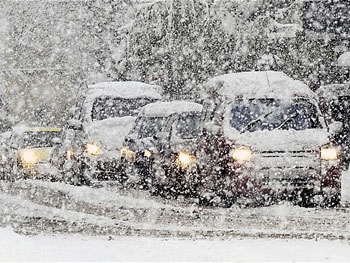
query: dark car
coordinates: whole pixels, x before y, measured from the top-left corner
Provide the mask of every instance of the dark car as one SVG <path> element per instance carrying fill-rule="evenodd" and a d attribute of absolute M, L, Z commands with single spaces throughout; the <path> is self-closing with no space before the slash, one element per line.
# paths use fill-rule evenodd
<path fill-rule="evenodd" d="M 245 200 L 255 203 L 265 203 L 282 199 L 293 200 L 299 204 L 306 205 L 321 204 L 338 205 L 340 201 L 341 185 L 341 153 L 339 147 L 328 132 L 318 105 L 317 96 L 302 82 L 294 80 L 281 72 L 268 71 L 264 72 L 246 72 L 223 75 L 208 80 L 204 85 L 205 91 L 203 109 L 203 133 L 199 140 L 197 152 L 197 160 L 201 177 L 201 184 L 198 189 L 202 202 L 229 205 L 233 202 Z"/>
<path fill-rule="evenodd" d="M 341 146 L 342 150 L 343 165 L 344 169 L 348 169 L 350 161 L 350 84 L 332 84 L 323 86 L 316 90 L 316 93 L 319 97 L 320 103 L 320 108 L 324 115 L 327 122 L 331 125 L 341 123 L 341 128 L 333 135 L 338 144 Z"/>
<path fill-rule="evenodd" d="M 143 188 L 152 188 L 154 191 L 162 193 L 181 194 L 189 194 L 194 192 L 197 180 L 195 151 L 197 138 L 200 130 L 200 119 L 202 107 L 199 103 L 183 101 L 173 101 L 171 102 L 162 102 L 150 104 L 142 108 L 139 115 L 133 130 L 126 138 L 122 152 L 122 159 L 124 163 L 125 171 L 125 175 L 129 181 L 136 181 Z M 137 178 L 131 179 L 132 171 Z"/>

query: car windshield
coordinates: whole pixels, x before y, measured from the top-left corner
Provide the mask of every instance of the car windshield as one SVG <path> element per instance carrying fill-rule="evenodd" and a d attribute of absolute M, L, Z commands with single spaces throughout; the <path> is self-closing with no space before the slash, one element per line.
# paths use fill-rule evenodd
<path fill-rule="evenodd" d="M 231 112 L 231 126 L 242 133 L 247 131 L 252 132 L 260 130 L 266 130 L 281 129 L 286 130 L 291 129 L 298 130 L 302 130 L 322 127 L 318 117 L 316 106 L 309 101 L 310 100 L 302 99 L 295 100 L 290 104 L 286 104 L 274 99 L 251 99 L 249 100 L 238 100 L 234 102 Z"/>
<path fill-rule="evenodd" d="M 200 114 L 198 113 L 187 113 L 185 114 L 181 114 L 177 123 L 176 128 L 176 135 L 181 138 L 184 139 L 193 139 L 197 137 L 199 133 L 200 121 Z"/>
<path fill-rule="evenodd" d="M 161 131 L 164 125 L 165 125 L 168 118 L 166 117 L 148 117 L 143 120 L 141 125 L 140 127 L 139 138 L 143 138 L 155 136 L 157 133 Z"/>
<path fill-rule="evenodd" d="M 40 131 L 36 132 L 32 131 L 23 133 L 23 148 L 34 148 L 49 147 L 53 147 L 53 139 L 56 138 L 61 138 L 61 132 L 57 131 L 50 131 L 52 132 L 44 131 Z"/>
<path fill-rule="evenodd" d="M 149 98 L 141 98 L 133 99 L 117 98 L 104 97 L 102 98 L 96 98 L 93 104 L 92 111 L 92 120 L 103 120 L 109 118 L 117 117 L 132 116 L 137 116 L 139 109 L 149 103 L 154 102 L 154 100 Z"/>

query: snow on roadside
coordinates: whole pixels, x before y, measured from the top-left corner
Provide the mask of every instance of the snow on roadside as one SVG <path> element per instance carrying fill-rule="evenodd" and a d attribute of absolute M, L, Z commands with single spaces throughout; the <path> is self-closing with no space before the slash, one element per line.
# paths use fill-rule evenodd
<path fill-rule="evenodd" d="M 107 238 L 80 236 L 47 236 L 43 235 L 33 236 L 22 236 L 15 233 L 9 228 L 0 228 L 0 257 L 2 261 L 319 261 L 347 261 L 350 257 L 350 244 L 344 241 L 285 240 L 275 239 L 233 239 L 224 241 L 220 240 L 194 240 L 130 237 Z"/>
<path fill-rule="evenodd" d="M 345 204 L 350 203 L 350 170 L 343 172 L 342 177 L 342 184 L 341 182 L 342 187 L 341 196 L 342 200 L 342 204 Z"/>

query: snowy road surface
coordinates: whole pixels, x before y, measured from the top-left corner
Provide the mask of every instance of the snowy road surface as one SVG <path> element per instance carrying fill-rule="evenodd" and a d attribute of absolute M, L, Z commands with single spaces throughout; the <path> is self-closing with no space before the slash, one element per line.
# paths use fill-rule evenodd
<path fill-rule="evenodd" d="M 194 200 L 168 200 L 158 197 L 150 196 L 148 192 L 133 190 L 124 190 L 112 183 L 93 188 L 31 180 L 12 182 L 0 182 L 0 260 L 13 260 L 32 259 L 37 261 L 41 254 L 46 259 L 65 260 L 64 255 L 55 253 L 62 246 L 70 247 L 71 260 L 92 260 L 96 259 L 123 260 L 225 260 L 273 260 L 345 260 L 350 258 L 350 210 L 348 206 L 350 184 L 349 173 L 345 173 L 343 179 L 343 207 L 330 209 L 312 208 L 305 208 L 294 206 L 288 202 L 267 207 L 249 208 L 242 208 L 235 206 L 229 209 L 199 207 Z M 187 247 L 194 249 L 194 253 L 177 254 L 176 246 L 185 251 Z M 267 257 L 259 258 L 244 251 L 250 248 Z M 84 253 L 96 242 L 96 253 Z M 302 251 L 307 252 L 309 246 L 317 248 L 310 253 L 304 253 L 304 257 L 299 257 Z M 288 249 L 295 256 L 288 258 L 282 257 Z M 33 245 L 47 249 L 31 252 Z M 140 253 L 125 253 L 135 247 Z M 25 253 L 19 254 L 14 251 L 16 247 Z M 278 254 L 274 253 L 276 246 L 281 249 Z M 70 244 L 78 244 L 75 251 Z M 232 253 L 238 248 L 241 253 Z M 160 251 L 167 251 L 168 256 Z M 152 252 L 156 247 L 158 252 Z M 213 248 L 218 251 L 213 254 Z M 119 250 L 123 253 L 115 253 Z"/>

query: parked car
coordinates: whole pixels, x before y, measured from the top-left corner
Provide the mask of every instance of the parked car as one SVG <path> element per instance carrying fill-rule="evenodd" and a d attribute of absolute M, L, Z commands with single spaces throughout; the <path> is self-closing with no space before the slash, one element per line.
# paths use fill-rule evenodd
<path fill-rule="evenodd" d="M 159 86 L 129 81 L 131 82 L 107 82 L 95 84 L 88 87 L 85 95 L 78 99 L 77 107 L 76 118 L 69 121 L 65 130 L 62 144 L 59 150 L 59 157 L 51 161 L 61 169 L 66 181 L 78 184 L 89 184 L 95 180 L 113 179 L 117 176 L 120 163 L 120 151 L 124 138 L 132 128 L 139 110 L 143 106 L 161 99 L 161 89 Z"/>
<path fill-rule="evenodd" d="M 246 200 L 250 203 L 264 203 L 279 199 L 293 200 L 302 205 L 325 204 L 332 206 L 338 205 L 340 201 L 341 185 L 341 152 L 338 145 L 327 130 L 326 124 L 318 107 L 317 96 L 303 83 L 293 79 L 281 72 L 265 71 L 235 73 L 218 76 L 208 80 L 203 86 L 204 90 L 203 119 L 203 133 L 199 138 L 197 153 L 197 160 L 201 177 L 199 189 L 200 199 L 203 203 L 217 203 L 229 206 L 232 202 Z"/>
<path fill-rule="evenodd" d="M 337 125 L 341 124 L 341 128 L 339 128 L 337 133 L 333 134 L 335 139 L 342 149 L 342 154 L 344 169 L 348 169 L 350 161 L 350 84 L 333 84 L 322 86 L 316 90 L 316 94 L 319 96 L 320 104 L 320 108 L 323 113 L 328 124 L 333 124 Z"/>
<path fill-rule="evenodd" d="M 149 104 L 143 107 L 140 112 L 134 127 L 130 134 L 126 137 L 122 153 L 122 158 L 126 179 L 130 181 L 139 183 L 142 188 L 150 188 L 154 191 L 160 193 L 169 193 L 174 195 L 181 194 L 192 194 L 196 190 L 197 176 L 195 153 L 196 144 L 196 140 L 200 130 L 200 118 L 202 109 L 202 105 L 194 102 L 182 101 L 174 101 L 170 102 L 161 102 Z M 133 179 L 129 176 L 133 174 L 137 175 Z"/>
<path fill-rule="evenodd" d="M 19 126 L 14 128 L 14 129 L 10 136 L 6 151 L 2 158 L 6 160 L 7 176 L 6 178 L 11 180 L 19 178 L 37 178 L 54 179 L 51 174 L 52 170 L 49 164 L 49 161 L 54 145 L 60 143 L 61 132 L 61 128 L 55 127 L 31 127 Z"/>

